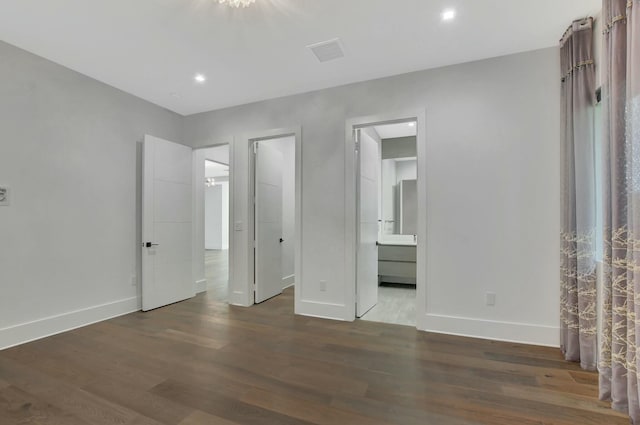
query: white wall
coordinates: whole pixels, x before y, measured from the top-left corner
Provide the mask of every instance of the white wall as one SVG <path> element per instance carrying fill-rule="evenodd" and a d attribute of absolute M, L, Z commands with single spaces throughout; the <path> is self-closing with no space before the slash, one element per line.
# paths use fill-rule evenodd
<path fill-rule="evenodd" d="M 227 250 L 229 247 L 229 183 L 228 172 L 221 172 L 224 170 L 212 169 L 205 167 L 205 177 L 211 177 L 215 179 L 216 185 L 209 187 L 204 187 L 205 198 L 204 203 L 205 212 L 204 217 L 205 249 L 213 250 Z M 228 165 L 230 161 L 229 149 L 229 145 L 222 145 L 201 150 L 203 156 L 208 160 Z"/>
<path fill-rule="evenodd" d="M 216 185 L 209 187 L 205 187 L 205 249 L 210 250 L 222 250 L 223 235 L 222 234 L 222 216 L 223 202 L 222 185 Z"/>
<path fill-rule="evenodd" d="M 417 180 L 417 160 L 409 160 L 407 161 L 396 161 L 396 184 L 399 184 L 403 180 Z"/>
<path fill-rule="evenodd" d="M 229 182 L 219 182 L 215 185 L 210 187 L 205 187 L 205 249 L 212 250 L 225 250 L 229 249 Z"/>
<path fill-rule="evenodd" d="M 416 144 L 416 136 L 409 136 L 407 137 L 403 137 L 387 139 L 382 139 L 382 159 L 400 158 L 417 157 Z"/>
<path fill-rule="evenodd" d="M 282 270 L 284 286 L 288 286 L 292 284 L 294 275 L 295 219 L 295 137 L 286 137 L 267 141 L 269 144 L 279 150 L 283 154 L 282 175 L 282 188 L 283 192 L 282 201 L 282 217 L 283 237 L 284 241 L 282 244 Z"/>
<path fill-rule="evenodd" d="M 141 141 L 145 133 L 179 142 L 182 138 L 182 117 L 0 41 L 0 182 L 11 186 L 13 193 L 11 207 L 0 207 L 0 348 L 139 309 L 140 222 Z"/>
<path fill-rule="evenodd" d="M 204 146 L 237 135 L 277 128 L 302 127 L 302 194 L 302 277 L 298 289 L 301 300 L 297 313 L 349 320 L 346 299 L 351 283 L 346 281 L 344 242 L 345 228 L 345 122 L 348 118 L 380 114 L 411 108 L 427 108 L 427 212 L 428 251 L 426 260 L 428 277 L 426 295 L 427 317 L 421 318 L 427 330 L 553 345 L 559 344 L 558 234 L 559 230 L 559 49 L 552 48 L 377 80 L 245 105 L 186 117 L 186 139 L 194 146 Z M 246 170 L 247 147 L 236 145 L 238 151 L 235 170 Z M 484 304 L 485 292 L 498 294 L 495 308 Z M 243 232 L 233 232 L 239 247 L 248 239 Z M 326 281 L 326 291 L 321 290 L 320 280 Z M 246 250 L 238 248 L 238 254 L 247 255 Z M 247 263 L 238 257 L 238 267 Z M 239 218 L 247 213 L 237 210 Z"/>

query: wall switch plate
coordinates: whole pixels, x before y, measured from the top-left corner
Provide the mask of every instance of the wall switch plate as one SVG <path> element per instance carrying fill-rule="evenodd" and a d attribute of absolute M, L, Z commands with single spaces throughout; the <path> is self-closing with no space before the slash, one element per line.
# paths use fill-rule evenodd
<path fill-rule="evenodd" d="M 238 221 L 234 223 L 234 230 L 237 231 L 242 231 L 243 229 L 243 223 L 240 221 Z"/>
<path fill-rule="evenodd" d="M 496 295 L 495 293 L 487 292 L 486 295 L 486 305 L 489 306 L 495 306 L 496 302 Z"/>
<path fill-rule="evenodd" d="M 5 186 L 0 186 L 0 206 L 9 206 L 10 204 L 10 191 L 9 187 Z"/>
<path fill-rule="evenodd" d="M 319 286 L 319 290 L 322 292 L 326 292 L 327 290 L 327 281 L 325 280 L 321 280 Z"/>
<path fill-rule="evenodd" d="M 137 286 L 137 276 L 134 274 L 132 274 L 130 278 L 130 284 L 133 286 Z"/>

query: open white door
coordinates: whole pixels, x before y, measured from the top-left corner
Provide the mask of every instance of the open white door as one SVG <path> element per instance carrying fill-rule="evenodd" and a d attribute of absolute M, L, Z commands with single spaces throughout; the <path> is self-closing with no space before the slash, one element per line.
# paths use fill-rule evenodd
<path fill-rule="evenodd" d="M 357 194 L 358 198 L 357 207 L 357 259 L 356 282 L 357 304 L 356 313 L 357 317 L 361 317 L 378 303 L 378 252 L 377 248 L 378 228 L 378 165 L 379 161 L 377 141 L 367 135 L 364 131 L 355 130 L 356 144 L 358 152 Z"/>
<path fill-rule="evenodd" d="M 142 304 L 144 312 L 193 297 L 196 294 L 192 276 L 192 149 L 186 146 L 146 135 L 144 140 L 143 163 L 143 195 L 142 216 L 143 236 L 142 259 Z"/>
<path fill-rule="evenodd" d="M 281 152 L 264 142 L 256 142 L 254 146 L 255 158 L 255 249 L 255 302 L 260 303 L 282 293 L 283 289 L 282 272 L 282 169 L 283 157 Z"/>

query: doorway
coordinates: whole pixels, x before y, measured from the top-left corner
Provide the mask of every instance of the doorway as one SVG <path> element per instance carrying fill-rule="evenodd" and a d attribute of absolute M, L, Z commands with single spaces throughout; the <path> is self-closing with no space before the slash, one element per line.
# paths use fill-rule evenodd
<path fill-rule="evenodd" d="M 350 121 L 347 126 L 347 178 L 353 183 L 347 184 L 347 228 L 353 230 L 347 234 L 347 265 L 353 274 L 354 284 L 354 318 L 364 320 L 406 325 L 420 328 L 426 305 L 424 294 L 426 281 L 426 215 L 419 212 L 426 212 L 424 146 L 420 147 L 419 141 L 425 137 L 420 133 L 424 127 L 423 115 L 417 114 L 387 118 L 364 118 Z"/>
<path fill-rule="evenodd" d="M 223 145 L 204 149 L 204 212 L 205 278 L 207 282 L 207 291 L 210 297 L 218 301 L 228 302 L 229 255 L 229 145 Z"/>
<path fill-rule="evenodd" d="M 193 223 L 193 274 L 195 281 L 196 293 L 206 292 L 207 296 L 216 301 L 229 302 L 230 238 L 230 199 L 232 170 L 231 169 L 231 153 L 229 144 L 220 144 L 209 147 L 193 150 Z"/>
<path fill-rule="evenodd" d="M 252 150 L 253 246 L 253 266 L 254 300 L 256 304 L 262 303 L 287 291 L 292 291 L 295 282 L 296 200 L 296 138 L 292 135 L 252 141 Z"/>

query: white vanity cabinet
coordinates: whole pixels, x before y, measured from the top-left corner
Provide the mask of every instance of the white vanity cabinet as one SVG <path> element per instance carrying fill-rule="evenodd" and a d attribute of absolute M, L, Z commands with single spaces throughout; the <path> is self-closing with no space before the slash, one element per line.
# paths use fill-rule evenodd
<path fill-rule="evenodd" d="M 411 244 L 404 245 L 395 243 L 392 244 L 378 243 L 378 278 L 380 283 L 385 283 L 416 284 L 416 246 Z"/>

